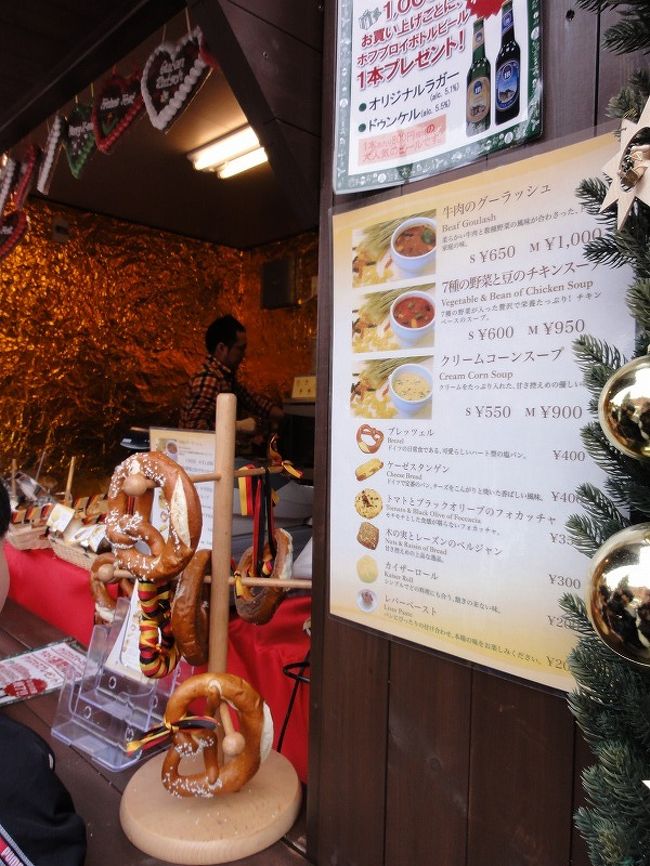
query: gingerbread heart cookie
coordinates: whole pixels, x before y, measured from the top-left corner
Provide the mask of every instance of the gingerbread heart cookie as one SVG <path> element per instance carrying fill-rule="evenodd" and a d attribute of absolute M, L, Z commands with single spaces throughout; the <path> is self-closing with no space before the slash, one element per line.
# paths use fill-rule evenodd
<path fill-rule="evenodd" d="M 97 148 L 103 153 L 108 154 L 122 135 L 144 111 L 144 103 L 141 91 L 141 76 L 139 72 L 125 78 L 115 72 L 102 83 L 93 105 L 92 120 Z"/>
<path fill-rule="evenodd" d="M 58 114 L 54 119 L 52 126 L 50 129 L 43 154 L 37 181 L 36 187 L 39 192 L 44 195 L 48 194 L 51 182 L 56 166 L 65 135 L 67 124 L 65 118 Z"/>
<path fill-rule="evenodd" d="M 15 210 L 22 210 L 26 200 L 32 189 L 36 180 L 42 157 L 42 150 L 38 145 L 32 144 L 28 147 L 23 160 L 20 164 L 20 171 L 19 176 L 14 193 L 13 202 Z"/>
<path fill-rule="evenodd" d="M 92 105 L 79 103 L 73 109 L 67 120 L 68 124 L 67 135 L 64 142 L 64 147 L 71 172 L 75 178 L 79 178 L 87 162 L 95 151 L 96 145 L 92 121 Z"/>
<path fill-rule="evenodd" d="M 205 47 L 201 30 L 197 27 L 175 44 L 163 43 L 154 50 L 145 64 L 141 81 L 141 90 L 147 112 L 153 127 L 166 132 L 172 124 L 189 104 L 209 74 L 212 60 Z"/>
<path fill-rule="evenodd" d="M 13 211 L 5 216 L 0 222 L 0 259 L 5 256 L 17 245 L 24 235 L 28 227 L 28 221 L 26 213 L 22 211 Z"/>
<path fill-rule="evenodd" d="M 0 215 L 4 212 L 5 206 L 19 179 L 19 163 L 12 158 L 8 158 L 4 166 L 0 175 Z"/>

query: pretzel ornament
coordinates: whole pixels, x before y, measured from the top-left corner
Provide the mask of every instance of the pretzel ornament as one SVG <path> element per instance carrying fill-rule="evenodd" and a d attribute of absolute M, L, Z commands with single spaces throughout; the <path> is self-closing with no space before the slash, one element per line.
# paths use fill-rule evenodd
<path fill-rule="evenodd" d="M 282 600 L 287 590 L 279 586 L 259 587 L 246 587 L 241 581 L 241 577 L 256 576 L 264 576 L 255 574 L 254 549 L 251 545 L 242 555 L 235 574 L 235 602 L 238 615 L 246 622 L 262 625 L 270 621 Z M 272 566 L 268 576 L 276 580 L 290 579 L 293 568 L 293 538 L 285 529 L 277 528 L 273 534 L 276 550 L 274 557 L 268 543 L 263 546 L 263 575 L 268 567 Z"/>
<path fill-rule="evenodd" d="M 96 557 L 92 564 L 89 575 L 90 586 L 95 605 L 95 624 L 109 624 L 113 621 L 116 605 L 116 599 L 108 592 L 106 585 L 117 581 L 119 588 L 119 592 L 125 596 L 130 598 L 133 591 L 133 583 L 128 578 L 114 579 L 114 567 L 115 555 L 107 552 Z"/>
<path fill-rule="evenodd" d="M 161 772 L 162 783 L 171 794 L 178 797 L 197 797 L 208 798 L 240 790 L 255 774 L 270 750 L 273 736 L 272 720 L 268 708 L 258 693 L 244 680 L 234 675 L 206 673 L 191 677 L 183 682 L 169 698 L 164 717 L 164 724 L 173 731 L 173 745 L 165 755 Z M 207 698 L 210 713 L 214 718 L 214 729 L 178 727 L 187 714 L 191 702 L 198 698 Z M 204 763 L 204 772 L 181 774 L 179 768 L 182 757 L 201 752 Z M 233 707 L 239 717 L 239 731 L 234 730 L 227 706 Z"/>
<path fill-rule="evenodd" d="M 204 664 L 208 661 L 209 609 L 208 587 L 204 579 L 211 569 L 211 550 L 203 549 L 197 551 L 179 578 L 171 609 L 171 626 L 180 652 L 187 662 L 195 666 Z"/>
<path fill-rule="evenodd" d="M 384 435 L 382 431 L 367 424 L 362 424 L 358 429 L 356 435 L 356 439 L 359 449 L 366 454 L 373 454 L 378 451 L 384 439 Z"/>
<path fill-rule="evenodd" d="M 151 581 L 166 581 L 177 575 L 190 561 L 200 537 L 202 522 L 200 501 L 194 486 L 185 472 L 174 460 L 159 452 L 133 454 L 117 467 L 111 480 L 108 493 L 107 536 L 114 546 L 117 565 L 138 577 Z M 167 542 L 149 520 L 152 492 L 147 486 L 147 480 L 162 488 L 162 493 L 169 505 L 170 524 Z M 126 489 L 139 491 L 134 497 L 134 514 L 128 514 L 129 494 Z M 142 540 L 149 546 L 151 553 L 146 555 L 135 549 L 135 543 Z"/>

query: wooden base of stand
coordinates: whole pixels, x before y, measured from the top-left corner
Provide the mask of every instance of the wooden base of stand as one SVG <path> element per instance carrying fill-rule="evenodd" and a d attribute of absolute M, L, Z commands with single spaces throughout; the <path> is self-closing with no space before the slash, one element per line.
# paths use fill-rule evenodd
<path fill-rule="evenodd" d="M 138 849 L 156 858 L 176 864 L 213 864 L 228 863 L 262 851 L 280 839 L 295 822 L 301 805 L 301 786 L 294 768 L 284 756 L 272 751 L 251 781 L 239 792 L 206 799 L 172 797 L 161 783 L 161 770 L 164 754 L 150 759 L 132 778 L 123 793 L 120 809 L 120 820 L 125 834 Z M 183 760 L 180 772 L 192 772 L 192 767 Z"/>

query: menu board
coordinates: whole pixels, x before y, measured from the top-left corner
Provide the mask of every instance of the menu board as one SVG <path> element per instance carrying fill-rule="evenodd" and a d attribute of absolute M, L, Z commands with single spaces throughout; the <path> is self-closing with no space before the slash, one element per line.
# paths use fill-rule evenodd
<path fill-rule="evenodd" d="M 574 492 L 584 481 L 602 486 L 605 477 L 582 447 L 580 428 L 593 419 L 571 343 L 581 334 L 592 335 L 628 353 L 633 345 L 633 321 L 624 306 L 631 273 L 587 261 L 583 244 L 601 235 L 600 224 L 583 210 L 574 192 L 582 178 L 597 176 L 617 144 L 609 134 L 385 202 L 333 216 L 334 271 L 330 592 L 331 613 L 371 628 L 554 687 L 571 688 L 565 657 L 575 641 L 557 601 L 565 591 L 583 592 L 588 560 L 573 548 L 565 528 L 568 516 L 581 510 Z"/>
<path fill-rule="evenodd" d="M 336 193 L 356 192 L 421 179 L 476 160 L 499 149 L 516 145 L 541 134 L 541 0 L 390 0 L 371 5 L 362 0 L 338 0 L 336 147 L 333 181 Z"/>
<path fill-rule="evenodd" d="M 164 453 L 176 462 L 190 475 L 208 474 L 215 472 L 215 431 L 192 431 L 151 427 L 149 432 L 150 440 L 150 450 Z M 202 530 L 197 548 L 212 548 L 213 513 L 214 507 L 214 482 L 203 482 L 195 485 L 201 505 L 202 517 Z M 161 508 L 160 488 L 155 488 L 152 506 L 152 522 L 166 537 L 169 529 L 169 511 L 165 502 Z"/>

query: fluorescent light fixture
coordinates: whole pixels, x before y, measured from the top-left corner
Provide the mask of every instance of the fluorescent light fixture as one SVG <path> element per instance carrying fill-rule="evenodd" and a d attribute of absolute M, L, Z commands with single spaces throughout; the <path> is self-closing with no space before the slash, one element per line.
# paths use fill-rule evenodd
<path fill-rule="evenodd" d="M 216 171 L 220 178 L 227 178 L 267 161 L 267 156 L 251 126 L 246 126 L 233 133 L 211 142 L 187 154 L 195 169 L 206 171 Z"/>
<path fill-rule="evenodd" d="M 264 148 L 260 147 L 241 156 L 229 160 L 222 164 L 217 170 L 219 178 L 224 179 L 245 171 L 250 169 L 267 161 L 268 157 Z"/>

